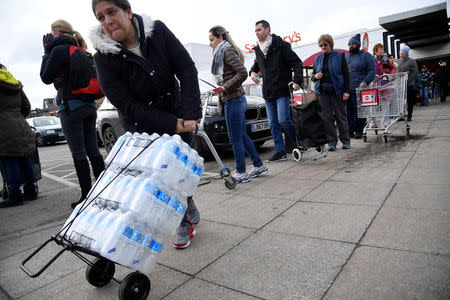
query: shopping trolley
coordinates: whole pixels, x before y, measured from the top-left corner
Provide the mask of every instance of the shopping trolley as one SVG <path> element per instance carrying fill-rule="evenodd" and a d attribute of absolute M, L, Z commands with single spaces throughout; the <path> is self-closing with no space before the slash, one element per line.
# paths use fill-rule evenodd
<path fill-rule="evenodd" d="M 202 117 L 200 121 L 194 134 L 194 137 L 191 143 L 191 148 L 194 143 L 194 141 L 197 137 L 201 137 L 207 145 L 210 151 L 214 157 L 219 166 L 220 170 L 219 174 L 224 181 L 225 185 L 228 189 L 234 189 L 237 183 L 235 179 L 231 175 L 230 169 L 225 167 L 217 152 L 214 147 L 207 134 L 204 130 L 204 125 L 206 113 L 207 106 L 211 103 L 213 97 L 216 93 L 220 91 L 217 88 L 210 91 L 206 92 L 201 95 L 202 109 Z"/>
<path fill-rule="evenodd" d="M 133 158 L 129 161 L 125 167 L 112 178 L 99 192 L 95 192 L 95 197 L 93 194 L 98 184 L 104 177 L 123 145 L 122 144 L 105 171 L 95 183 L 74 218 L 69 222 L 57 233 L 53 235 L 22 261 L 20 268 L 29 276 L 33 278 L 40 276 L 48 267 L 66 251 L 71 251 L 74 255 L 87 264 L 87 267 L 85 275 L 88 282 L 95 287 L 102 287 L 108 284 L 112 280 L 120 284 L 118 292 L 119 299 L 146 299 L 151 289 L 151 282 L 148 276 L 138 271 L 134 271 L 121 280 L 114 278 L 115 268 L 115 263 L 103 257 L 98 253 L 90 250 L 81 243 L 71 240 L 66 234 L 74 222 L 89 206 L 94 205 L 94 200 L 100 196 L 123 172 L 126 169 L 149 147 L 158 139 L 158 138 L 148 144 Z M 55 255 L 36 272 L 32 272 L 26 264 L 34 257 L 50 244 L 52 241 L 62 247 Z M 94 260 L 86 256 L 86 255 L 94 256 Z"/>
<path fill-rule="evenodd" d="M 405 73 L 387 74 L 377 77 L 368 87 L 356 89 L 357 114 L 359 118 L 367 118 L 368 121 L 363 131 L 363 141 L 367 142 L 367 131 L 374 131 L 377 136 L 378 131 L 383 131 L 384 142 L 388 142 L 390 135 L 390 130 L 396 122 L 404 122 L 406 131 L 406 137 L 408 137 L 410 132 L 410 126 L 406 120 L 406 104 L 407 88 L 408 72 Z"/>

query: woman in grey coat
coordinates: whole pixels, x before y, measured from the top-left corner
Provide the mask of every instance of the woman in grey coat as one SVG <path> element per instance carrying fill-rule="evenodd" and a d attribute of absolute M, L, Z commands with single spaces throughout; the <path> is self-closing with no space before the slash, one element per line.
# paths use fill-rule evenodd
<path fill-rule="evenodd" d="M 4 66 L 0 64 L 0 158 L 7 172 L 7 180 L 9 184 L 8 199 L 0 203 L 0 208 L 14 206 L 22 204 L 24 199 L 29 200 L 33 200 L 37 198 L 37 191 L 35 183 L 35 179 L 31 164 L 26 157 L 36 149 L 34 136 L 25 118 L 29 114 L 31 107 L 29 101 L 22 89 L 22 84 L 18 81 L 8 72 Z M 22 169 L 24 180 L 24 194 L 20 191 L 21 177 L 20 169 Z"/>

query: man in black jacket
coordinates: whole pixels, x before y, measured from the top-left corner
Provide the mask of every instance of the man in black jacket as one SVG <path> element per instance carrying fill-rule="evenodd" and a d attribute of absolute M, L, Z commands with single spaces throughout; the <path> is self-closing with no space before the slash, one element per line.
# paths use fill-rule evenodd
<path fill-rule="evenodd" d="M 298 90 L 302 81 L 302 62 L 295 52 L 292 51 L 290 44 L 282 40 L 282 38 L 274 34 L 270 34 L 270 26 L 267 21 L 262 20 L 255 23 L 255 32 L 259 41 L 257 46 L 253 48 L 257 57 L 250 71 L 250 75 L 252 80 L 257 84 L 257 73 L 261 72 L 263 80 L 263 96 L 265 100 L 269 123 L 274 141 L 276 152 L 267 162 L 273 162 L 286 160 L 286 149 L 280 125 L 282 126 L 293 145 L 297 145 L 294 125 L 290 117 L 290 98 L 289 85 L 293 86 L 294 90 Z M 294 72 L 294 78 L 292 81 L 292 72 Z"/>

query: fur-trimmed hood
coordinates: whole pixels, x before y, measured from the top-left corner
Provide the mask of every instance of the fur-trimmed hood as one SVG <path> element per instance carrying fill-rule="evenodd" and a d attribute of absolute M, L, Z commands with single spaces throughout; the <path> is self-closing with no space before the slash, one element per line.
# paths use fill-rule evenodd
<path fill-rule="evenodd" d="M 94 48 L 98 51 L 103 54 L 116 54 L 120 53 L 122 47 L 121 44 L 111 39 L 103 29 L 101 25 L 98 25 L 91 30 L 89 37 L 92 43 Z M 148 38 L 152 36 L 152 33 L 154 29 L 154 20 L 150 16 L 133 14 L 132 20 L 137 28 L 140 28 L 138 20 L 138 17 L 141 17 L 143 22 L 144 32 L 145 35 L 144 38 Z"/>

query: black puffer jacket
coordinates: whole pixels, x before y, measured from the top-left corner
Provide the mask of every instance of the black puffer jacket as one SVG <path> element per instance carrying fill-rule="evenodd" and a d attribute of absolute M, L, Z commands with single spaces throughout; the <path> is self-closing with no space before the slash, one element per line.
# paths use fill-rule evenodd
<path fill-rule="evenodd" d="M 4 81 L 4 77 L 10 74 L 2 70 L 3 74 L 0 74 L 0 156 L 9 157 L 23 157 L 29 154 L 35 150 L 35 142 L 33 133 L 25 118 L 30 112 L 31 107 L 28 99 L 22 89 L 22 83 L 17 83 L 15 84 Z"/>
<path fill-rule="evenodd" d="M 253 72 L 257 73 L 261 71 L 263 79 L 263 97 L 266 99 L 273 99 L 281 97 L 287 97 L 290 95 L 289 91 L 288 82 L 293 81 L 301 86 L 303 81 L 302 68 L 302 62 L 295 52 L 292 51 L 290 44 L 282 40 L 279 36 L 272 34 L 272 43 L 265 58 L 264 55 L 259 46 L 254 47 L 256 58 L 254 64 L 249 73 Z M 294 77 L 292 80 L 292 73 L 294 70 Z"/>
<path fill-rule="evenodd" d="M 110 38 L 100 26 L 92 31 L 90 37 L 93 45 L 97 52 L 94 56 L 99 82 L 105 94 L 113 105 L 118 109 L 125 124 L 126 130 L 133 132 L 163 133 L 174 134 L 177 121 L 177 117 L 187 120 L 198 120 L 201 116 L 201 107 L 199 87 L 195 65 L 185 48 L 167 27 L 160 21 L 154 21 L 149 17 L 134 14 L 132 20 L 139 31 L 140 43 L 140 49 L 144 58 L 139 57 Z"/>
<path fill-rule="evenodd" d="M 67 76 L 64 76 L 64 74 L 69 74 L 70 64 L 70 46 L 77 46 L 75 40 L 67 36 L 59 36 L 52 41 L 49 48 L 50 50 L 50 55 L 44 56 L 41 64 L 41 68 L 40 72 L 41 80 L 46 84 L 50 84 L 54 83 L 56 77 L 59 77 L 68 80 Z M 72 94 L 69 88 L 60 87 L 61 91 L 58 89 L 57 105 L 61 104 L 63 98 L 67 100 L 79 99 L 76 95 Z M 64 86 L 68 86 L 68 83 L 64 81 Z"/>

